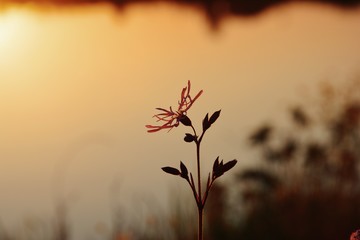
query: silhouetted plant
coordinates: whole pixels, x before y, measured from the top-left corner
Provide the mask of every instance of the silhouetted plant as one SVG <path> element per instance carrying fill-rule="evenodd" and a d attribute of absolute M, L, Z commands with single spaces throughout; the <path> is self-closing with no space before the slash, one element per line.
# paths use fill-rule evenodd
<path fill-rule="evenodd" d="M 207 181 L 204 193 L 202 192 L 201 175 L 200 146 L 205 133 L 216 121 L 220 115 L 221 110 L 214 112 L 209 118 L 209 114 L 206 115 L 202 122 L 202 132 L 199 136 L 187 114 L 187 112 L 195 101 L 198 99 L 203 92 L 202 89 L 193 99 L 190 95 L 191 84 L 189 80 L 187 87 L 183 88 L 177 110 L 175 112 L 170 106 L 169 110 L 162 108 L 155 108 L 161 112 L 154 116 L 158 122 L 163 122 L 163 125 L 145 125 L 149 128 L 148 132 L 156 132 L 165 129 L 169 129 L 169 132 L 173 127 L 178 127 L 180 123 L 192 129 L 192 133 L 185 133 L 184 141 L 188 143 L 194 143 L 196 146 L 197 172 L 197 188 L 192 173 L 190 173 L 184 163 L 180 161 L 180 168 L 168 167 L 163 167 L 162 170 L 169 174 L 179 176 L 187 181 L 191 188 L 198 210 L 198 239 L 203 240 L 203 212 L 210 190 L 213 185 L 214 181 L 235 166 L 237 162 L 235 159 L 225 163 L 221 160 L 220 162 L 218 156 L 214 162 L 212 173 L 208 173 Z"/>

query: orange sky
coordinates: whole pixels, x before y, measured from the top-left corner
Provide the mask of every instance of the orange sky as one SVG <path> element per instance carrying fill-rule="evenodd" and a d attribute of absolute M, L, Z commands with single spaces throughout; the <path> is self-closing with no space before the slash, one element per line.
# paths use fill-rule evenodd
<path fill-rule="evenodd" d="M 168 194 L 170 186 L 190 194 L 185 183 L 162 173 L 160 167 L 167 165 L 176 166 L 181 159 L 191 168 L 195 166 L 193 146 L 183 143 L 182 137 L 186 129 L 182 126 L 169 133 L 147 134 L 144 125 L 153 123 L 154 107 L 167 107 L 176 103 L 181 89 L 191 78 L 194 92 L 203 88 L 204 93 L 189 113 L 198 124 L 206 113 L 222 109 L 222 115 L 204 141 L 204 171 L 209 170 L 209 164 L 219 155 L 228 160 L 235 158 L 239 160 L 238 169 L 249 162 L 244 137 L 256 126 L 273 117 L 273 113 L 281 113 L 295 100 L 302 100 L 298 89 L 313 88 L 317 82 L 326 79 L 338 81 L 358 74 L 360 61 L 360 11 L 345 12 L 328 7 L 301 4 L 294 4 L 267 12 L 255 18 L 230 18 L 225 20 L 218 31 L 214 32 L 202 16 L 192 9 L 164 5 L 131 7 L 120 15 L 107 6 L 41 11 L 30 9 L 9 9 L 0 13 L 0 210 L 4 224 L 19 223 L 25 215 L 48 216 L 52 213 L 54 195 L 64 197 L 70 201 L 73 221 L 83 221 L 81 229 L 73 229 L 77 233 L 91 229 L 95 221 L 109 221 L 109 186 L 115 181 L 120 181 L 121 202 L 127 205 L 134 196 L 149 195 L 162 201 Z"/>

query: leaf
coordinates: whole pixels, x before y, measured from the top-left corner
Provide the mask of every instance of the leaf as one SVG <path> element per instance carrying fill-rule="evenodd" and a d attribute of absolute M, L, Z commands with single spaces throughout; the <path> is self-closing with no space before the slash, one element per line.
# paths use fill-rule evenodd
<path fill-rule="evenodd" d="M 222 169 L 223 173 L 227 172 L 228 171 L 236 165 L 237 161 L 236 159 L 230 161 L 226 163 L 225 163 Z"/>
<path fill-rule="evenodd" d="M 175 168 L 171 167 L 163 167 L 162 170 L 167 173 L 174 175 L 179 175 L 181 174 L 179 170 Z"/>
<path fill-rule="evenodd" d="M 191 126 L 192 124 L 191 120 L 190 119 L 190 118 L 185 115 L 181 115 L 179 119 L 179 120 L 183 125 L 187 126 Z"/>
<path fill-rule="evenodd" d="M 216 174 L 216 177 L 221 177 L 219 176 L 223 175 L 224 171 L 223 170 L 223 160 L 221 160 L 218 167 Z"/>
<path fill-rule="evenodd" d="M 213 167 L 213 172 L 217 171 L 219 166 L 219 158 L 218 156 L 214 162 Z"/>
<path fill-rule="evenodd" d="M 214 163 L 213 168 L 213 179 L 215 179 L 221 176 L 222 174 L 223 176 L 223 161 L 222 159 L 219 163 L 219 157 L 217 157 Z"/>
<path fill-rule="evenodd" d="M 221 110 L 214 112 L 210 118 L 209 121 L 210 125 L 214 123 L 218 118 L 220 115 Z"/>
<path fill-rule="evenodd" d="M 218 156 L 214 162 L 213 166 L 213 170 L 212 177 L 214 179 L 218 177 L 219 171 L 219 158 Z"/>
<path fill-rule="evenodd" d="M 209 128 L 211 124 L 209 123 L 208 112 L 203 120 L 202 127 L 203 125 L 203 132 L 204 132 Z"/>
<path fill-rule="evenodd" d="M 188 171 L 186 167 L 183 163 L 183 162 L 180 161 L 181 176 L 183 178 L 188 179 Z"/>
<path fill-rule="evenodd" d="M 213 167 L 213 174 L 212 179 L 214 180 L 219 177 L 223 175 L 224 173 L 228 171 L 236 165 L 237 161 L 236 159 L 230 161 L 224 164 L 222 159 L 220 163 L 219 162 L 219 158 L 218 156 L 214 162 Z"/>
<path fill-rule="evenodd" d="M 195 136 L 189 133 L 186 133 L 184 139 L 185 142 L 189 142 L 189 143 L 194 141 L 196 138 Z"/>

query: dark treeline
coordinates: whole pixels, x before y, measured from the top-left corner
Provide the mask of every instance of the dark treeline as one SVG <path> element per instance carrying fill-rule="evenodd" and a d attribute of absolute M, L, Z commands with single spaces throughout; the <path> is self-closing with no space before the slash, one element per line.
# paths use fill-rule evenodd
<path fill-rule="evenodd" d="M 271 7 L 285 4 L 293 2 L 305 2 L 329 4 L 342 8 L 351 9 L 359 6 L 360 0 L 313 0 L 311 1 L 305 0 L 235 0 L 1 0 L 0 6 L 12 3 L 21 4 L 33 3 L 41 6 L 45 6 L 50 4 L 53 5 L 63 6 L 102 3 L 108 3 L 112 4 L 119 9 L 135 4 L 139 4 L 170 3 L 196 7 L 205 13 L 209 20 L 215 23 L 223 17 L 228 15 L 237 16 L 253 16 L 258 14 Z"/>

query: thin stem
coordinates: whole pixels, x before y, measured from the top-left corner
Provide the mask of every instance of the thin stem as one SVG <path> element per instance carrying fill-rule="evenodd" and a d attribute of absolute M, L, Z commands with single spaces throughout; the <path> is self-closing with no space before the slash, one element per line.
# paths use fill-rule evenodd
<path fill-rule="evenodd" d="M 199 203 L 197 202 L 199 202 L 197 192 L 196 194 L 196 190 L 194 184 L 193 178 L 191 172 L 190 175 L 190 181 L 188 178 L 187 181 L 189 184 L 192 190 L 194 197 L 195 200 L 197 204 L 197 207 Z"/>
<path fill-rule="evenodd" d="M 202 205 L 205 206 L 206 201 L 210 190 L 215 180 L 216 179 L 212 179 L 211 181 L 210 179 L 210 182 L 207 186 L 206 190 L 204 194 L 204 196 L 202 200 Z"/>
<path fill-rule="evenodd" d="M 191 127 L 193 130 L 196 137 L 195 141 L 196 145 L 197 165 L 197 172 L 198 188 L 197 195 L 198 219 L 198 240 L 203 240 L 203 210 L 204 206 L 202 198 L 201 181 L 201 174 L 200 155 L 200 146 L 202 138 L 203 138 L 204 133 L 203 131 L 199 139 L 197 137 L 196 131 L 194 127 L 191 124 Z"/>
<path fill-rule="evenodd" d="M 198 186 L 198 190 L 197 195 L 198 193 L 198 199 L 200 204 L 202 203 L 202 199 L 201 182 L 201 175 L 200 158 L 200 145 L 202 137 L 204 133 L 203 132 L 200 138 L 201 139 L 197 139 L 197 136 L 195 128 L 194 128 L 192 124 L 191 127 L 193 131 L 196 138 L 195 141 L 196 145 L 197 163 L 197 168 Z"/>
<path fill-rule="evenodd" d="M 200 155 L 200 147 L 201 141 L 204 135 L 205 131 L 202 132 L 200 138 L 197 137 L 196 131 L 193 125 L 191 124 L 190 126 L 194 132 L 195 137 L 196 151 L 196 156 L 198 184 L 197 195 L 194 184 L 190 184 L 193 190 L 193 194 L 197 196 L 196 200 L 196 204 L 198 208 L 198 240 L 203 240 L 203 217 L 204 203 L 202 198 L 201 183 L 201 176 Z M 207 195 L 206 193 L 205 196 Z"/>
<path fill-rule="evenodd" d="M 195 137 L 197 137 L 196 131 L 194 127 L 193 126 L 192 124 L 191 127 L 194 133 Z"/>
<path fill-rule="evenodd" d="M 198 183 L 198 194 L 199 198 L 198 209 L 198 240 L 203 240 L 203 204 L 202 199 L 201 180 L 201 175 L 200 156 L 200 142 L 197 141 L 196 143 L 197 159 L 197 165 Z"/>
<path fill-rule="evenodd" d="M 198 182 L 198 193 L 200 202 L 202 202 L 202 198 L 201 183 L 201 174 L 200 157 L 200 142 L 197 142 L 196 144 L 197 160 L 197 170 L 198 180 L 197 178 Z"/>
<path fill-rule="evenodd" d="M 198 240 L 203 240 L 203 209 L 202 207 L 198 209 L 198 219 L 199 217 L 198 224 Z"/>

